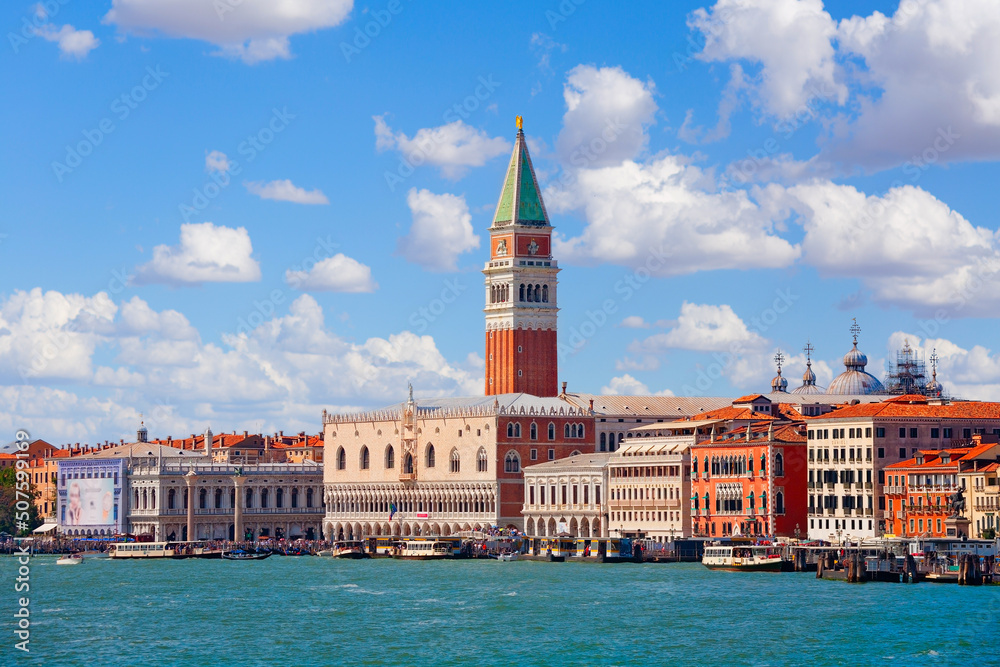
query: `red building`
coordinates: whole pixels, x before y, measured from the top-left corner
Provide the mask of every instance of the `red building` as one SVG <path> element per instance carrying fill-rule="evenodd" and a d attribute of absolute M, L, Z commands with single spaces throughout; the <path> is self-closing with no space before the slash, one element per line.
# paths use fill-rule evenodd
<path fill-rule="evenodd" d="M 948 537 L 946 521 L 953 513 L 950 507 L 950 497 L 961 488 L 960 473 L 973 467 L 976 462 L 995 462 L 1000 454 L 1000 447 L 995 436 L 984 437 L 976 435 L 968 447 L 939 450 L 919 450 L 916 457 L 885 467 L 885 480 L 886 528 L 888 533 L 898 536 L 917 537 Z"/>
<path fill-rule="evenodd" d="M 802 423 L 776 424 L 777 419 L 772 417 L 718 434 L 721 424 L 716 427 L 716 434 L 691 446 L 692 529 L 694 536 L 777 536 L 794 537 L 805 534 L 807 513 L 806 440 L 805 427 Z"/>
<path fill-rule="evenodd" d="M 513 152 L 490 231 L 490 258 L 484 269 L 486 291 L 485 394 L 525 393 L 542 397 L 555 397 L 558 392 L 557 345 L 557 281 L 558 265 L 551 255 L 551 227 L 549 223 L 518 116 L 518 131 Z"/>

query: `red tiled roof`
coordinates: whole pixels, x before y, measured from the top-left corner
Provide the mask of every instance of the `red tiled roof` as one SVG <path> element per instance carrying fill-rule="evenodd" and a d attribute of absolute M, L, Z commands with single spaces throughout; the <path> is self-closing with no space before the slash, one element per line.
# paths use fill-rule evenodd
<path fill-rule="evenodd" d="M 883 418 L 904 417 L 953 419 L 1000 419 L 1000 403 L 990 402 L 961 401 L 944 404 L 928 404 L 924 397 L 924 402 L 899 402 L 902 396 L 878 403 L 869 403 L 840 407 L 829 413 L 815 417 L 812 420 L 879 417 Z"/>
<path fill-rule="evenodd" d="M 760 394 L 753 394 L 751 395 L 746 395 L 738 398 L 733 401 L 733 404 L 742 403 L 747 403 L 752 402 L 760 398 L 767 398 Z"/>
<path fill-rule="evenodd" d="M 678 423 L 685 421 L 696 421 L 708 419 L 729 420 L 750 420 L 754 421 L 767 420 L 776 420 L 776 417 L 762 413 L 756 412 L 748 408 L 725 407 L 709 411 L 694 415 L 687 419 L 678 421 Z"/>

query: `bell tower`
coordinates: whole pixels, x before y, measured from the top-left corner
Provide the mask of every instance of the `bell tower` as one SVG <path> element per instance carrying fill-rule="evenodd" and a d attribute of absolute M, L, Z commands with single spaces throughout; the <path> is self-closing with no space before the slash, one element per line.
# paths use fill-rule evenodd
<path fill-rule="evenodd" d="M 486 359 L 485 394 L 524 393 L 545 397 L 557 397 L 557 275 L 559 268 L 551 253 L 551 226 L 543 203 L 522 129 L 522 120 L 519 115 L 516 120 L 518 130 L 513 151 L 490 232 L 490 258 L 484 269 L 486 293 L 485 321 L 486 327 Z"/>

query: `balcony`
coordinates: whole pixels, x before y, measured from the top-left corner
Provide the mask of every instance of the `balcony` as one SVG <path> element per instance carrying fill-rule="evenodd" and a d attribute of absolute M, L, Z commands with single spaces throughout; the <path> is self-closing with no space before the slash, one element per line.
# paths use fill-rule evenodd
<path fill-rule="evenodd" d="M 417 476 L 415 472 L 411 472 L 407 473 L 402 471 L 399 475 L 399 479 L 401 482 L 412 481 L 416 480 Z"/>
<path fill-rule="evenodd" d="M 825 514 L 829 516 L 835 514 L 836 512 L 836 508 L 826 508 L 825 510 Z"/>

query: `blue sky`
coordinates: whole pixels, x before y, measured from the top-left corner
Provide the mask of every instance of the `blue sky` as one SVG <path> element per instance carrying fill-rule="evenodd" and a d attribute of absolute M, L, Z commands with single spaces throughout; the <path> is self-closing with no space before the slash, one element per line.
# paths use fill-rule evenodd
<path fill-rule="evenodd" d="M 484 244 L 520 113 L 556 234 L 560 273 L 560 376 L 574 391 L 733 395 L 768 387 L 776 349 L 783 350 L 792 388 L 805 367 L 801 348 L 811 339 L 820 385 L 839 372 L 855 317 L 875 375 L 905 339 L 927 356 L 936 348 L 946 389 L 967 398 L 1000 399 L 1000 364 L 993 341 L 1000 296 L 995 186 L 1000 145 L 1000 16 L 990 1 L 922 0 L 906 3 L 734 0 L 706 3 L 515 2 L 494 4 L 296 0 L 283 15 L 268 2 L 131 0 L 5 4 L 0 15 L 5 35 L 0 66 L 10 95 L 0 111 L 4 131 L 0 231 L 0 429 L 25 428 L 54 442 L 126 438 L 143 412 L 154 435 L 181 435 L 205 429 L 319 430 L 319 413 L 399 401 L 411 380 L 418 396 L 482 393 Z"/>

